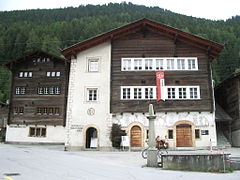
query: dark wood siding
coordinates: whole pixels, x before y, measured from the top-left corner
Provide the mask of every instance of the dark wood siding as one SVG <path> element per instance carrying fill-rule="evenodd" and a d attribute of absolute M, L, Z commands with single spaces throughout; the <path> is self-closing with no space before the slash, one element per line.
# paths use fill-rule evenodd
<path fill-rule="evenodd" d="M 155 71 L 129 71 L 121 72 L 121 58 L 138 57 L 174 57 L 175 54 L 178 57 L 198 57 L 198 71 L 165 71 L 165 86 L 178 86 L 182 85 L 189 86 L 193 86 L 200 85 L 200 100 L 169 100 L 157 102 L 153 99 L 152 102 L 154 105 L 155 111 L 163 112 L 197 111 L 212 111 L 212 105 L 213 103 L 211 93 L 211 78 L 209 70 L 209 61 L 206 52 L 184 42 L 176 41 L 166 36 L 156 33 L 148 31 L 143 33 L 142 31 L 125 36 L 118 39 L 112 40 L 112 57 L 111 80 L 111 113 L 126 112 L 147 112 L 149 101 L 145 100 L 120 100 L 120 86 L 155 86 Z M 142 80 L 144 80 L 144 84 Z"/>
<path fill-rule="evenodd" d="M 233 130 L 235 130 L 240 129 L 240 101 L 239 97 L 240 93 L 240 78 L 239 74 L 238 76 L 234 78 L 230 78 L 225 81 L 216 89 L 215 94 L 217 103 L 233 118 L 232 129 Z"/>
<path fill-rule="evenodd" d="M 61 60 L 55 59 L 57 58 L 50 57 L 50 62 L 33 62 L 33 58 L 49 58 L 41 54 L 27 59 L 23 61 L 12 65 L 12 70 L 11 68 L 13 78 L 12 79 L 11 103 L 10 108 L 10 124 L 25 124 L 58 125 L 65 125 L 66 99 L 68 83 L 69 64 Z M 38 95 L 38 87 L 60 87 L 60 94 L 48 95 Z M 56 108 L 60 109 L 59 115 L 41 115 L 37 113 L 37 107 Z M 21 86 L 26 87 L 26 93 L 21 95 L 15 94 L 15 88 Z M 24 114 L 14 114 L 14 107 L 24 107 Z M 47 72 L 61 72 L 60 77 L 47 77 Z M 19 77 L 19 72 L 32 72 L 32 77 Z"/>

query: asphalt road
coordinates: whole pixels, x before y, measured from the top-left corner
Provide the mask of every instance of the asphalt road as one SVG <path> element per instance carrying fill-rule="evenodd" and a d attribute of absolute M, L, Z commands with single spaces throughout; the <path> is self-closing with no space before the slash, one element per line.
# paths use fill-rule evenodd
<path fill-rule="evenodd" d="M 240 171 L 236 171 L 232 173 L 211 173 L 193 172 L 177 171 L 163 170 L 159 168 L 151 168 L 145 167 L 146 163 L 146 160 L 142 159 L 140 152 L 111 152 L 89 151 L 69 152 L 63 151 L 63 146 L 36 146 L 0 144 L 0 179 L 15 180 L 91 180 L 144 180 L 156 179 L 169 180 L 174 180 L 178 179 L 191 180 L 206 180 L 210 179 L 227 180 L 240 180 Z M 240 156 L 240 148 L 227 150 L 235 156 Z"/>

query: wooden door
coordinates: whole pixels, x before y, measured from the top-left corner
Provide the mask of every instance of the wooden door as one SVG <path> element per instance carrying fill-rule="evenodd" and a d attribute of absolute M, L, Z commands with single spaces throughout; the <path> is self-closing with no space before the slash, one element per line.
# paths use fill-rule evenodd
<path fill-rule="evenodd" d="M 133 126 L 131 130 L 131 146 L 134 147 L 141 147 L 142 145 L 141 140 L 142 142 L 141 132 L 141 128 L 138 126 Z"/>
<path fill-rule="evenodd" d="M 176 130 L 176 135 L 177 147 L 191 147 L 192 145 L 192 132 L 191 125 L 185 124 L 179 124 L 181 125 L 177 125 Z"/>

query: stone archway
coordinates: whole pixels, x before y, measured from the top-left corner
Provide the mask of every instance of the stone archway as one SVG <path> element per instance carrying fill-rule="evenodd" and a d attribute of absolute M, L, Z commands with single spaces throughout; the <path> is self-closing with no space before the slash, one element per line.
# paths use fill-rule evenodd
<path fill-rule="evenodd" d="M 85 148 L 91 148 L 96 149 L 98 146 L 98 134 L 97 129 L 93 127 L 89 127 L 86 131 L 86 137 L 85 135 L 86 139 L 85 144 Z"/>

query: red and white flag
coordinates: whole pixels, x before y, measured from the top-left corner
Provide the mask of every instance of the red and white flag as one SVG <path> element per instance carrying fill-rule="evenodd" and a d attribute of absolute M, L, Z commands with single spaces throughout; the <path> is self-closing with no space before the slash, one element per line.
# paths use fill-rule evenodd
<path fill-rule="evenodd" d="M 156 74 L 156 78 L 157 94 L 157 101 L 164 100 L 165 100 L 164 93 L 165 80 L 164 77 L 165 79 L 164 75 L 164 71 L 157 71 Z"/>

